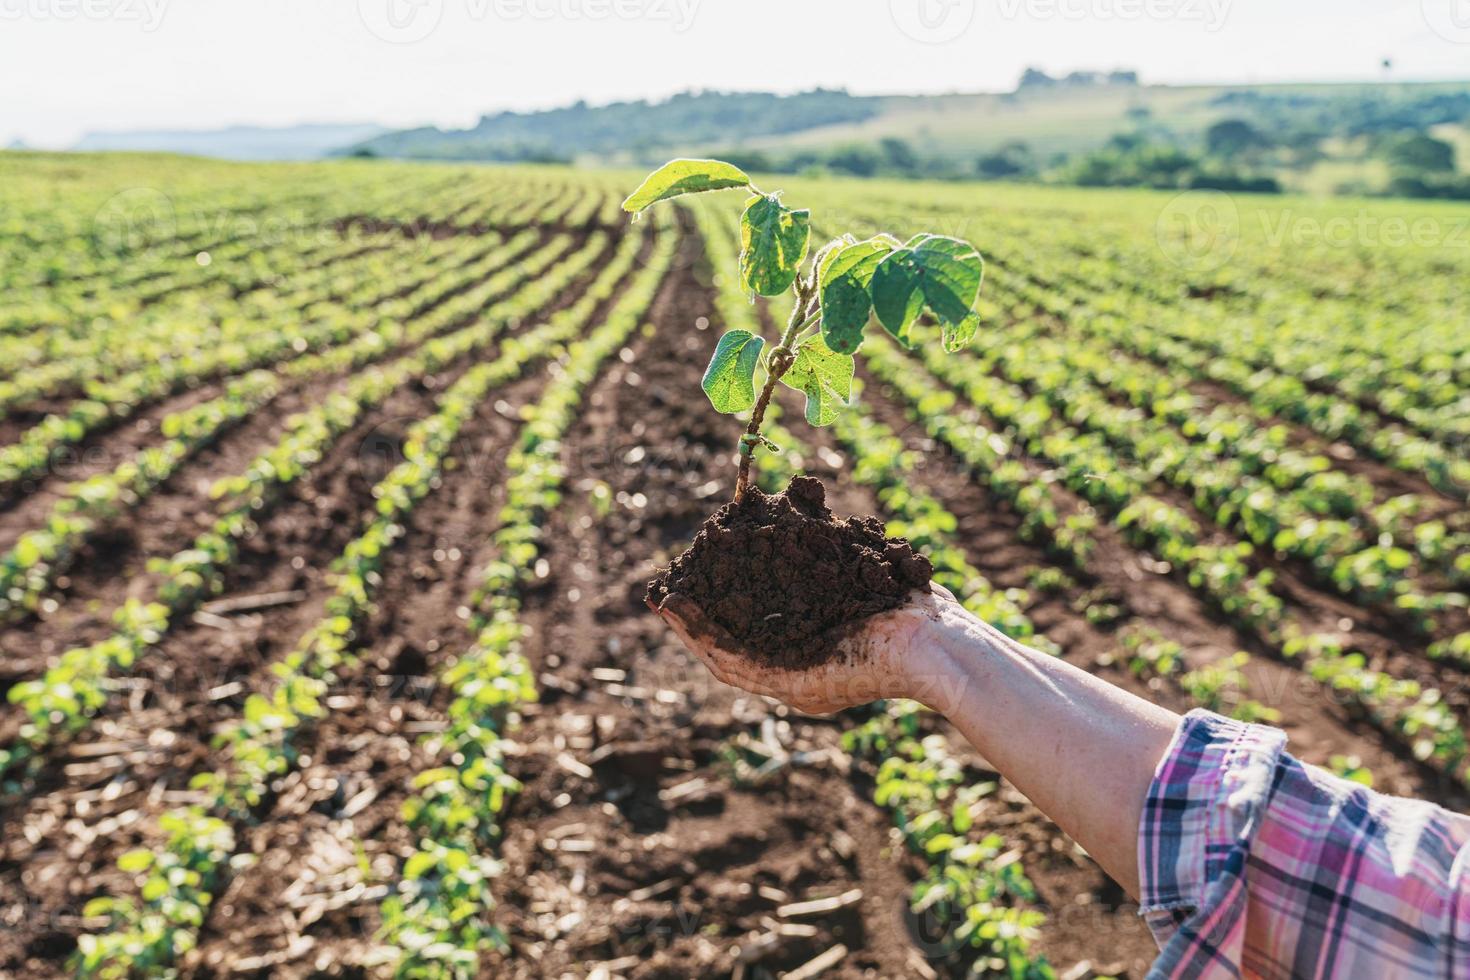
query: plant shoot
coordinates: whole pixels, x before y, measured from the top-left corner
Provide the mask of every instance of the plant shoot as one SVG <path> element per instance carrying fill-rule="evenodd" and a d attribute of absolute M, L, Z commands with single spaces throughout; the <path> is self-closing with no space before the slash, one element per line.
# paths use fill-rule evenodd
<path fill-rule="evenodd" d="M 940 342 L 951 353 L 968 345 L 978 329 L 976 306 L 985 268 L 981 255 L 969 242 L 934 234 L 919 234 L 905 242 L 885 233 L 861 241 L 849 234 L 838 235 L 816 251 L 804 272 L 811 246 L 812 222 L 810 210 L 786 207 L 779 192 L 762 192 L 741 169 L 719 160 L 677 159 L 656 170 L 623 202 L 623 210 L 636 215 L 658 202 L 689 194 L 731 189 L 748 190 L 740 221 L 739 280 L 748 294 L 774 297 L 792 290 L 795 299 L 790 319 L 776 345 L 767 348 L 765 339 L 746 330 L 734 329 L 721 336 L 703 378 L 702 388 L 716 410 L 726 414 L 751 413 L 739 446 L 739 469 L 734 498 L 740 501 L 748 485 L 751 459 L 760 447 L 777 449 L 760 431 L 777 382 L 806 395 L 805 419 L 814 426 L 830 425 L 851 398 L 856 355 L 868 324 L 874 317 L 902 346 L 913 347 L 917 343 L 916 328 L 926 312 L 940 327 Z"/>

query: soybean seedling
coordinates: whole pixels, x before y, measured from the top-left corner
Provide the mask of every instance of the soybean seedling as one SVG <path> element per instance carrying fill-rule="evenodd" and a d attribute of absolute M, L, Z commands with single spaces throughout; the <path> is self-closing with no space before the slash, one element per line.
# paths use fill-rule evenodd
<path fill-rule="evenodd" d="M 760 431 L 775 385 L 779 382 L 806 395 L 805 417 L 812 426 L 828 426 L 851 400 L 856 354 L 873 317 L 900 343 L 911 348 L 917 341 L 915 330 L 926 310 L 940 326 L 940 341 L 950 353 L 969 345 L 980 325 L 975 308 L 985 269 L 981 255 L 969 242 L 934 234 L 920 234 L 905 242 L 885 233 L 861 241 L 847 233 L 818 248 L 807 271 L 802 270 L 811 246 L 811 212 L 785 206 L 779 193 L 763 193 L 740 168 L 719 160 L 675 159 L 652 173 L 622 206 L 635 216 L 656 203 L 689 194 L 741 188 L 749 192 L 740 220 L 739 280 L 750 294 L 771 297 L 793 290 L 795 299 L 791 317 L 777 344 L 766 351 L 764 338 L 739 328 L 721 336 L 701 383 L 714 409 L 725 414 L 752 413 L 739 445 L 739 469 L 734 498 L 740 501 L 748 485 L 751 460 L 758 448 L 778 449 Z"/>

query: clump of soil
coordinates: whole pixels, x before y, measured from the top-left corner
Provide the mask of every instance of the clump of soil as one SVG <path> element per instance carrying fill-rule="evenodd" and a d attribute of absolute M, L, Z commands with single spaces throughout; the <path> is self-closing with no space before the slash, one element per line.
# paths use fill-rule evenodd
<path fill-rule="evenodd" d="M 647 600 L 657 607 L 670 592 L 688 597 L 743 647 L 743 652 L 756 662 L 790 668 L 812 667 L 830 659 L 847 626 L 902 605 L 915 590 L 927 590 L 932 576 L 931 563 L 902 539 L 886 539 L 882 522 L 869 516 L 835 520 L 826 505 L 824 488 L 816 478 L 797 476 L 785 492 L 770 496 L 751 486 L 741 501 L 726 504 L 705 523 L 690 549 L 649 585 Z"/>

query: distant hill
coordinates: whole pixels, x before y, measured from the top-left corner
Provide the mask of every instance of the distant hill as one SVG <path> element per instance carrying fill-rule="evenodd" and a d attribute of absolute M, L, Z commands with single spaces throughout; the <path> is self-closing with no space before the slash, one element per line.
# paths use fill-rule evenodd
<path fill-rule="evenodd" d="M 1217 119 L 1261 109 L 1275 118 L 1292 114 L 1315 123 L 1348 102 L 1390 100 L 1423 90 L 1470 93 L 1470 84 L 1412 85 L 1169 86 L 1140 84 L 1134 72 L 1078 73 L 1055 79 L 1030 69 L 1013 92 L 927 95 L 854 96 L 844 91 L 820 90 L 786 96 L 763 93 L 690 92 L 661 101 L 634 101 L 591 107 L 584 102 L 550 111 L 485 115 L 475 127 L 455 131 L 428 127 L 389 133 L 360 143 L 358 152 L 379 156 L 495 160 L 555 159 L 646 164 L 671 151 L 695 153 L 729 150 L 800 150 L 902 138 L 923 153 L 953 159 L 989 152 L 1022 140 L 1037 154 L 1076 153 L 1103 147 L 1114 134 L 1146 124 L 1185 139 L 1197 138 Z"/>
<path fill-rule="evenodd" d="M 308 124 L 288 127 L 235 126 L 222 129 L 193 131 L 180 130 L 92 132 L 84 135 L 74 148 L 79 151 L 157 151 L 242 160 L 304 160 L 325 157 L 334 150 L 372 138 L 386 131 L 384 127 L 368 124 Z"/>
<path fill-rule="evenodd" d="M 982 177 L 1089 184 L 1303 190 L 1324 193 L 1464 194 L 1470 169 L 1470 82 L 1187 86 L 1143 85 L 1133 71 L 1079 72 L 1056 78 L 1032 68 L 1010 93 L 858 96 L 826 89 L 784 96 L 767 93 L 690 92 L 669 99 L 488 115 L 468 130 L 421 128 L 379 135 L 345 151 L 365 156 L 498 161 L 557 161 L 604 165 L 650 165 L 674 155 L 719 155 L 754 170 L 902 177 Z M 1397 144 L 1412 136 L 1429 136 L 1451 150 L 1459 177 L 1443 174 L 1406 173 Z"/>
<path fill-rule="evenodd" d="M 734 146 L 762 138 L 800 133 L 827 127 L 859 124 L 879 114 L 884 98 L 854 97 L 842 91 L 819 90 L 793 95 L 709 92 L 679 94 L 661 102 L 635 101 L 592 107 L 583 101 L 562 109 L 529 113 L 503 112 L 482 117 L 475 127 L 459 131 L 428 127 L 391 133 L 363 142 L 349 152 L 377 156 L 516 161 L 568 161 L 585 157 L 638 159 L 677 142 Z"/>

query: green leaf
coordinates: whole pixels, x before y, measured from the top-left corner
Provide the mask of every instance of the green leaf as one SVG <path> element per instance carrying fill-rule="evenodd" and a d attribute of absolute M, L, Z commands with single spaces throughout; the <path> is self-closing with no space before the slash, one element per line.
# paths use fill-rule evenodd
<path fill-rule="evenodd" d="M 850 400 L 853 377 L 855 373 L 855 361 L 850 355 L 833 352 L 819 336 L 813 336 L 799 346 L 792 366 L 781 379 L 785 385 L 806 394 L 805 416 L 808 422 L 815 426 L 829 425 L 835 420 L 840 409 Z"/>
<path fill-rule="evenodd" d="M 850 234 L 845 234 L 839 238 L 834 239 L 817 251 L 816 260 L 819 282 L 825 278 L 827 270 L 835 259 L 845 248 L 857 244 L 857 239 Z"/>
<path fill-rule="evenodd" d="M 153 863 L 154 857 L 153 853 L 145 849 L 136 849 L 127 852 L 120 856 L 117 863 L 118 868 L 123 872 L 134 873 L 139 872 L 147 868 Z"/>
<path fill-rule="evenodd" d="M 952 238 L 928 235 L 917 237 L 882 260 L 874 274 L 871 289 L 875 311 L 886 329 L 904 344 L 908 344 L 910 329 L 926 305 L 944 326 L 954 329 L 945 331 L 945 344 L 951 351 L 969 342 L 978 326 L 978 321 L 971 322 L 983 277 L 984 264 L 981 256 L 970 244 Z"/>
<path fill-rule="evenodd" d="M 943 324 L 959 325 L 973 312 L 983 280 L 984 262 L 979 252 L 970 243 L 942 236 L 930 236 L 922 240 L 913 250 L 918 261 L 924 297 L 927 306 Z"/>
<path fill-rule="evenodd" d="M 721 337 L 703 378 L 702 386 L 712 405 L 721 413 L 734 414 L 751 408 L 755 402 L 754 375 L 764 343 L 763 339 L 745 330 L 736 329 L 728 332 Z"/>
<path fill-rule="evenodd" d="M 881 260 L 874 273 L 871 283 L 873 309 L 884 328 L 903 344 L 907 345 L 909 331 L 923 309 L 923 296 L 917 265 L 911 249 L 903 248 L 893 252 Z"/>
<path fill-rule="evenodd" d="M 110 914 L 118 904 L 116 900 L 108 896 L 102 896 L 90 900 L 83 906 L 82 915 L 88 918 Z"/>
<path fill-rule="evenodd" d="M 968 347 L 972 342 L 978 331 L 980 324 L 979 316 L 972 313 L 958 324 L 952 325 L 943 321 L 941 325 L 943 347 L 948 352 L 953 353 Z"/>
<path fill-rule="evenodd" d="M 44 556 L 34 534 L 29 534 L 20 538 L 15 544 L 13 553 L 20 568 L 27 569 L 39 563 Z"/>
<path fill-rule="evenodd" d="M 877 238 L 852 244 L 829 253 L 819 273 L 822 317 L 822 334 L 829 348 L 837 353 L 854 354 L 861 344 L 862 334 L 872 310 L 869 288 L 878 265 L 895 247 L 888 239 Z"/>
<path fill-rule="evenodd" d="M 657 202 L 682 195 L 746 186 L 750 183 L 748 176 L 740 169 L 730 164 L 715 160 L 681 158 L 669 162 L 645 179 L 638 189 L 623 202 L 623 210 L 637 214 Z"/>
<path fill-rule="evenodd" d="M 431 852 L 417 851 L 406 861 L 403 870 L 404 877 L 409 880 L 414 880 L 420 878 L 437 864 L 436 856 Z"/>
<path fill-rule="evenodd" d="M 952 814 L 952 826 L 957 834 L 966 834 L 973 825 L 973 816 L 967 802 L 959 800 L 954 803 Z"/>
<path fill-rule="evenodd" d="M 749 199 L 741 220 L 741 251 L 739 259 L 741 279 L 748 290 L 766 296 L 777 296 L 789 289 L 797 277 L 800 264 L 806 257 L 810 242 L 810 211 L 788 209 L 775 198 L 757 195 Z"/>

